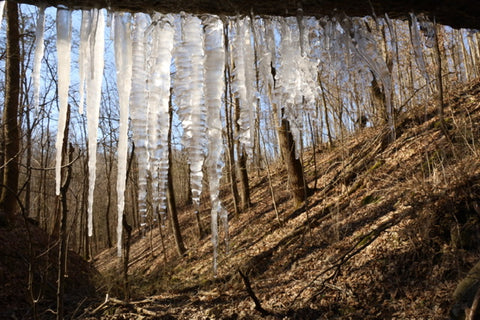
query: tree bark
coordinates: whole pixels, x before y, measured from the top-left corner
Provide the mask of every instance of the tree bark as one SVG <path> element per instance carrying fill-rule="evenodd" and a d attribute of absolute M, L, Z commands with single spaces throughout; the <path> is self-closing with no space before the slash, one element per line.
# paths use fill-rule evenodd
<path fill-rule="evenodd" d="M 249 183 L 248 185 L 248 180 L 247 161 L 248 157 L 245 148 L 245 146 L 241 145 L 239 140 L 237 138 L 236 142 L 237 158 L 237 171 L 239 176 L 240 182 L 240 193 L 241 207 L 241 211 L 245 212 L 249 209 L 251 205 Z M 239 121 L 240 115 L 240 108 L 239 99 L 235 99 L 235 129 L 238 137 L 240 129 Z"/>
<path fill-rule="evenodd" d="M 67 221 L 68 211 L 67 194 L 70 182 L 72 169 L 70 164 L 66 168 L 62 168 L 62 175 L 61 175 L 63 183 L 60 189 L 61 217 L 60 221 L 59 236 L 58 270 L 57 289 L 57 320 L 62 320 L 64 315 L 64 289 L 67 249 Z M 70 144 L 69 156 L 67 161 L 65 161 L 65 155 L 67 151 L 70 114 L 70 105 L 68 107 L 64 138 L 62 146 L 63 162 L 71 162 L 73 158 L 73 148 Z"/>
<path fill-rule="evenodd" d="M 225 90 L 225 111 L 226 133 L 227 149 L 225 153 L 227 157 L 228 163 L 228 170 L 231 189 L 232 194 L 233 198 L 234 212 L 237 217 L 239 213 L 239 195 L 237 185 L 237 181 L 235 169 L 234 152 L 233 134 L 231 108 L 228 108 L 229 102 L 232 106 L 232 95 L 230 83 L 231 75 L 229 65 L 230 64 L 226 62 L 224 74 Z M 228 28 L 228 24 L 226 24 L 224 28 L 224 35 L 225 47 L 227 51 L 229 47 Z"/>
<path fill-rule="evenodd" d="M 172 169 L 172 164 L 173 160 L 171 143 L 172 129 L 173 108 L 170 105 L 169 112 L 169 120 L 168 143 L 168 167 L 167 190 L 167 205 L 171 222 L 176 248 L 179 255 L 182 256 L 186 251 L 180 229 L 178 218 L 178 214 L 175 200 L 175 196 L 173 184 Z"/>
<path fill-rule="evenodd" d="M 4 162 L 3 177 L 3 186 L 0 201 L 0 208 L 4 211 L 0 216 L 0 225 L 5 218 L 7 223 L 12 220 L 15 214 L 17 208 L 16 195 L 18 187 L 19 173 L 18 164 L 19 142 L 18 113 L 18 104 L 20 84 L 19 77 L 20 72 L 19 68 L 20 62 L 19 35 L 18 9 L 17 4 L 8 0 L 6 4 L 7 18 L 6 80 L 5 105 L 3 113 Z"/>
<path fill-rule="evenodd" d="M 276 126 L 279 142 L 281 155 L 286 167 L 289 185 L 295 208 L 298 208 L 303 205 L 308 195 L 308 189 L 305 182 L 303 170 L 303 166 L 300 159 L 296 159 L 295 144 L 288 120 L 284 118 L 282 114 L 279 114 L 278 106 L 272 101 L 271 97 L 272 93 L 271 92 L 272 88 L 269 88 L 269 94 L 272 106 L 272 109 L 275 119 L 283 118 L 281 120 L 280 126 Z M 275 79 L 276 70 L 272 65 L 271 70 L 273 79 Z M 274 87 L 275 85 L 275 80 L 274 81 Z"/>
<path fill-rule="evenodd" d="M 303 167 L 301 161 L 295 155 L 295 144 L 288 120 L 282 118 L 281 125 L 278 130 L 281 153 L 286 166 L 290 189 L 293 199 L 295 208 L 300 207 L 306 199 L 308 194 L 304 178 Z"/>

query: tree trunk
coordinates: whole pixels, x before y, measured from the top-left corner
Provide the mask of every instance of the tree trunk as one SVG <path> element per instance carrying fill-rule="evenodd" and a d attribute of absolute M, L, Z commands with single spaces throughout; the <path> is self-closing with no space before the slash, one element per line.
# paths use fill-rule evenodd
<path fill-rule="evenodd" d="M 241 207 L 241 211 L 245 211 L 249 209 L 251 205 L 250 195 L 250 191 L 248 183 L 247 161 L 248 157 L 245 148 L 245 146 L 241 145 L 239 139 L 236 139 L 237 161 L 237 170 L 240 180 L 240 193 Z M 239 123 L 240 115 L 240 106 L 238 97 L 235 101 L 235 125 L 236 135 L 239 136 L 240 127 Z"/>
<path fill-rule="evenodd" d="M 57 319 L 60 320 L 64 318 L 64 288 L 66 264 L 67 248 L 67 214 L 68 216 L 67 195 L 72 169 L 70 164 L 66 168 L 62 168 L 62 173 L 61 177 L 63 182 L 60 191 L 61 215 L 59 233 L 59 247 L 58 260 L 57 299 Z M 65 155 L 67 151 L 69 124 L 70 106 L 68 106 L 67 116 L 63 143 L 62 145 L 63 163 L 67 162 L 68 163 L 73 160 L 73 147 L 70 145 L 69 157 L 65 162 Z"/>
<path fill-rule="evenodd" d="M 173 185 L 172 168 L 172 164 L 173 160 L 171 144 L 172 128 L 172 117 L 173 109 L 170 105 L 169 112 L 169 120 L 168 143 L 168 167 L 167 190 L 167 205 L 171 222 L 176 248 L 179 255 L 182 256 L 186 251 L 180 229 L 178 218 L 178 214 L 176 206 L 174 189 Z"/>
<path fill-rule="evenodd" d="M 333 138 L 331 132 L 329 118 L 328 112 L 327 103 L 324 90 L 323 84 L 321 80 L 320 79 L 320 73 L 318 76 L 318 79 L 322 95 L 322 99 L 324 110 L 325 123 L 327 131 L 327 134 L 330 148 L 331 147 L 333 147 Z"/>
<path fill-rule="evenodd" d="M 19 47 L 19 35 L 18 12 L 17 4 L 11 1 L 7 1 L 6 5 L 7 17 L 7 36 L 6 69 L 6 81 L 5 104 L 3 115 L 4 163 L 3 174 L 3 186 L 0 201 L 0 207 L 3 212 L 0 215 L 0 224 L 2 224 L 2 220 L 11 221 L 17 208 L 16 197 L 18 186 L 19 174 L 18 163 L 19 141 L 19 132 L 17 115 L 18 111 L 19 87 L 20 86 L 19 77 L 20 52 Z"/>
<path fill-rule="evenodd" d="M 244 146 L 241 146 L 241 148 L 237 149 L 238 155 L 238 159 L 237 163 L 238 167 L 238 172 L 240 180 L 240 187 L 241 209 L 243 212 L 247 211 L 251 205 L 250 194 L 250 190 L 248 182 L 249 178 L 248 179 L 247 162 L 248 157 Z"/>
<path fill-rule="evenodd" d="M 129 256 L 130 252 L 130 248 L 132 228 L 128 223 L 124 212 L 122 222 L 124 231 L 125 230 L 123 250 L 123 282 L 124 298 L 127 302 L 130 301 L 130 288 L 128 278 Z"/>
<path fill-rule="evenodd" d="M 295 144 L 288 120 L 284 118 L 279 113 L 278 107 L 271 97 L 272 93 L 271 92 L 272 88 L 269 88 L 269 95 L 272 107 L 272 111 L 276 120 L 282 117 L 280 126 L 276 126 L 279 142 L 281 155 L 286 167 L 289 185 L 293 199 L 295 208 L 298 208 L 303 205 L 308 195 L 308 189 L 305 182 L 303 170 L 303 166 L 300 159 L 296 159 Z M 275 79 L 276 69 L 272 65 L 271 70 L 273 79 Z M 274 81 L 274 87 L 275 85 L 275 80 Z"/>
<path fill-rule="evenodd" d="M 295 208 L 300 207 L 306 199 L 308 193 L 304 178 L 303 167 L 301 161 L 295 155 L 295 144 L 288 120 L 282 118 L 281 125 L 278 129 L 278 134 L 279 136 L 281 153 L 286 166 L 290 190 L 292 194 Z"/>
<path fill-rule="evenodd" d="M 225 111 L 226 133 L 227 149 L 225 153 L 227 157 L 228 163 L 228 170 L 231 189 L 232 194 L 233 198 L 234 212 L 236 216 L 239 214 L 239 195 L 237 185 L 237 181 L 235 169 L 233 136 L 231 108 L 228 108 L 229 102 L 232 106 L 232 95 L 230 83 L 229 79 L 231 79 L 230 69 L 228 63 L 226 63 L 224 74 L 225 90 Z M 225 47 L 228 51 L 228 24 L 226 24 L 224 30 Z"/>
<path fill-rule="evenodd" d="M 111 199 L 112 187 L 111 180 L 113 165 L 113 155 L 112 150 L 113 148 L 110 141 L 110 145 L 108 147 L 108 156 L 107 153 L 107 147 L 105 144 L 103 148 L 104 150 L 104 156 L 106 173 L 106 182 L 107 202 L 105 212 L 105 222 L 106 226 L 105 227 L 107 239 L 107 245 L 110 249 L 113 246 L 111 236 L 110 221 Z"/>

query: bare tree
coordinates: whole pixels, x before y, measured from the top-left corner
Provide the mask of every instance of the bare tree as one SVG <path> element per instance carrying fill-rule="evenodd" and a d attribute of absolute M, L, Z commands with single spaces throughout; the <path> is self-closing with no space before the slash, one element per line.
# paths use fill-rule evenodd
<path fill-rule="evenodd" d="M 18 4 L 7 0 L 6 6 L 7 18 L 7 29 L 6 78 L 5 107 L 3 113 L 3 130 L 4 152 L 3 179 L 3 183 L 0 201 L 0 206 L 3 212 L 0 215 L 0 221 L 5 217 L 7 222 L 12 220 L 17 208 L 16 198 L 19 178 L 18 160 L 19 146 L 18 107 L 20 84 L 20 69 L 19 71 L 20 62 L 18 8 Z"/>
<path fill-rule="evenodd" d="M 290 191 L 294 202 L 294 207 L 299 207 L 304 203 L 308 196 L 308 192 L 304 177 L 303 166 L 299 158 L 296 157 L 295 144 L 291 130 L 289 121 L 279 114 L 283 109 L 279 110 L 277 104 L 271 101 L 272 107 L 272 111 L 277 119 L 281 118 L 280 126 L 277 127 L 277 130 L 282 158 L 286 166 Z M 271 67 L 273 79 L 275 79 L 276 70 L 273 66 Z M 268 88 L 270 96 L 273 88 Z M 275 80 L 274 85 L 275 87 Z"/>
<path fill-rule="evenodd" d="M 178 219 L 178 214 L 175 199 L 175 194 L 173 186 L 172 167 L 173 158 L 172 153 L 172 145 L 171 141 L 172 137 L 172 129 L 173 109 L 170 103 L 169 114 L 169 119 L 168 142 L 168 169 L 167 192 L 167 202 L 168 210 L 171 222 L 173 233 L 178 254 L 181 256 L 186 252 L 186 250 L 181 233 L 180 227 Z"/>

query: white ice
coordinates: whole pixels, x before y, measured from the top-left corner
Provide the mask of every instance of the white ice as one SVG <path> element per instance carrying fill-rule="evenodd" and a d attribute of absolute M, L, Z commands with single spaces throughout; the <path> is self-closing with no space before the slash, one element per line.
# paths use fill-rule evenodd
<path fill-rule="evenodd" d="M 138 185 L 139 189 L 138 196 L 140 219 L 140 223 L 142 228 L 146 226 L 147 210 L 147 168 L 148 164 L 147 143 L 147 116 L 146 83 L 147 77 L 145 59 L 145 32 L 149 23 L 149 15 L 142 13 L 136 13 L 134 17 L 135 21 L 135 27 L 133 31 L 132 54 L 132 82 L 130 100 L 130 108 L 131 122 L 137 160 L 138 160 Z"/>
<path fill-rule="evenodd" d="M 303 40 L 305 29 L 304 20 L 302 19 L 295 21 L 291 18 L 287 18 L 280 21 L 280 31 L 281 41 L 278 49 L 276 81 L 275 95 L 277 104 L 283 108 L 283 117 L 288 120 L 295 144 L 295 154 L 297 158 L 300 156 L 302 145 L 302 133 L 306 115 L 312 110 L 316 100 L 316 91 L 311 89 L 317 85 L 316 74 L 317 62 L 313 59 L 308 58 L 309 48 L 307 42 Z"/>
<path fill-rule="evenodd" d="M 119 131 L 118 154 L 117 191 L 117 255 L 121 257 L 122 243 L 123 217 L 125 202 L 125 194 L 127 167 L 128 139 L 129 103 L 130 96 L 132 72 L 132 46 L 130 34 L 129 23 L 126 19 L 127 17 L 121 13 L 115 13 L 114 32 L 114 43 L 115 57 L 117 85 L 119 95 L 120 113 Z"/>
<path fill-rule="evenodd" d="M 204 149 L 206 142 L 205 124 L 206 112 L 203 99 L 204 65 L 203 33 L 201 21 L 198 17 L 191 15 L 186 15 L 183 19 L 183 41 L 177 49 L 175 53 L 176 73 L 175 86 L 176 94 L 178 95 L 177 102 L 179 109 L 179 115 L 184 131 L 184 136 L 183 140 L 188 153 L 190 166 L 192 198 L 197 210 L 199 205 L 202 188 Z"/>
<path fill-rule="evenodd" d="M 169 105 L 171 78 L 170 77 L 170 67 L 172 59 L 173 44 L 174 38 L 174 17 L 171 15 L 154 14 L 155 23 L 151 35 L 151 53 L 149 59 L 148 105 L 149 115 L 149 150 L 151 162 L 150 169 L 152 177 L 153 203 L 161 217 L 162 225 L 165 223 L 166 203 L 166 191 L 168 171 L 168 137 L 169 115 Z"/>
<path fill-rule="evenodd" d="M 212 205 L 211 214 L 211 239 L 213 247 L 213 268 L 215 276 L 217 272 L 218 224 L 218 216 L 222 217 L 225 221 L 227 215 L 219 197 L 219 186 L 223 165 L 222 158 L 223 148 L 222 125 L 220 113 L 221 107 L 221 99 L 224 87 L 223 77 L 225 61 L 225 53 L 223 41 L 223 24 L 219 18 L 215 16 L 210 16 L 205 22 L 205 102 L 207 110 L 207 125 L 208 155 L 206 159 L 206 163 L 209 180 L 209 185 L 210 197 Z M 228 229 L 224 230 L 227 234 Z"/>
<path fill-rule="evenodd" d="M 411 20 L 411 35 L 412 45 L 414 50 L 414 54 L 417 65 L 422 75 L 427 82 L 427 89 L 431 88 L 430 87 L 430 77 L 427 70 L 425 59 L 423 52 L 423 43 L 420 36 L 419 31 L 419 27 L 417 17 L 412 13 L 410 14 Z"/>
<path fill-rule="evenodd" d="M 392 86 L 391 75 L 384 58 L 380 52 L 372 32 L 363 27 L 364 23 L 355 23 L 355 21 L 350 18 L 345 18 L 342 23 L 342 27 L 345 31 L 343 39 L 354 51 L 355 55 L 366 63 L 377 79 L 381 82 L 385 96 L 385 107 L 389 118 L 388 122 L 393 135 L 394 133 L 394 129 L 393 108 L 391 92 L 392 92 Z"/>
<path fill-rule="evenodd" d="M 3 17 L 4 7 L 6 2 L 7 1 L 0 1 L 0 28 L 2 23 Z"/>
<path fill-rule="evenodd" d="M 71 13 L 69 10 L 62 8 L 58 8 L 56 24 L 57 28 L 57 37 L 56 44 L 57 48 L 58 96 L 59 113 L 57 135 L 55 147 L 56 147 L 56 164 L 55 168 L 56 184 L 56 194 L 60 195 L 61 179 L 62 151 L 68 106 L 68 94 L 70 81 L 71 43 Z"/>
<path fill-rule="evenodd" d="M 254 63 L 254 55 L 251 41 L 250 20 L 248 17 L 243 19 L 238 18 L 235 27 L 235 35 L 232 47 L 232 55 L 235 66 L 233 70 L 232 90 L 239 103 L 240 115 L 238 122 L 240 128 L 239 137 L 240 142 L 245 148 L 250 157 L 252 153 L 254 134 L 254 118 L 255 116 L 253 100 L 255 91 L 254 86 L 255 82 Z"/>
<path fill-rule="evenodd" d="M 86 95 L 87 116 L 88 138 L 88 163 L 89 179 L 88 202 L 88 235 L 93 236 L 93 207 L 96 172 L 97 136 L 101 98 L 102 84 L 104 65 L 104 44 L 105 20 L 103 10 L 94 9 L 92 13 L 93 20 L 96 25 L 92 30 L 90 37 L 93 41 L 93 45 L 90 65 L 94 67 L 87 70 L 88 77 Z"/>
<path fill-rule="evenodd" d="M 80 114 L 83 114 L 84 104 L 85 85 L 86 79 L 86 74 L 89 69 L 90 59 L 90 37 L 92 25 L 91 12 L 90 10 L 82 10 L 82 15 L 80 31 L 79 57 L 78 61 L 79 75 L 79 92 L 80 96 L 79 101 L 79 110 Z"/>
<path fill-rule="evenodd" d="M 33 88 L 34 92 L 33 97 L 33 104 L 36 110 L 39 105 L 40 81 L 40 77 L 42 60 L 44 55 L 44 34 L 45 12 L 45 7 L 43 4 L 39 9 L 36 27 L 35 38 L 35 45 L 34 60 L 32 76 L 33 80 Z"/>

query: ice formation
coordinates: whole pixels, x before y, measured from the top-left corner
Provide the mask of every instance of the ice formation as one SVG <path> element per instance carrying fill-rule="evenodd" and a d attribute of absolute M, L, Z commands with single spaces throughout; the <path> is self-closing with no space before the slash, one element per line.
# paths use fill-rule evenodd
<path fill-rule="evenodd" d="M 150 164 L 150 171 L 152 178 L 153 203 L 161 217 L 161 222 L 164 226 L 166 208 L 166 191 L 168 172 L 168 145 L 169 103 L 171 79 L 170 76 L 170 68 L 172 57 L 174 34 L 174 19 L 172 15 L 167 15 L 155 14 L 151 34 L 151 53 L 149 57 L 148 70 L 149 79 L 148 84 L 149 139 L 148 143 Z"/>
<path fill-rule="evenodd" d="M 79 112 L 83 115 L 86 74 L 89 69 L 90 59 L 90 37 L 92 25 L 91 11 L 87 10 L 82 10 L 82 15 L 80 31 L 79 57 L 78 61 L 79 75 Z"/>
<path fill-rule="evenodd" d="M 178 16 L 153 13 L 151 22 L 149 15 L 141 13 L 134 14 L 135 23 L 132 40 L 130 36 L 130 15 L 115 13 L 113 28 L 120 110 L 117 189 L 118 220 L 117 233 L 118 255 L 122 248 L 122 222 L 125 203 L 129 113 L 138 162 L 138 200 L 141 227 L 147 224 L 147 175 L 151 175 L 153 209 L 160 213 L 166 210 L 166 184 L 168 172 L 168 148 L 169 98 L 174 97 L 183 130 L 183 143 L 188 155 L 191 179 L 192 197 L 198 215 L 202 186 L 204 158 L 209 180 L 209 191 L 212 205 L 211 214 L 212 242 L 214 249 L 214 271 L 217 267 L 219 223 L 221 218 L 228 239 L 227 212 L 220 201 L 219 194 L 223 147 L 221 109 L 224 84 L 225 49 L 232 49 L 228 62 L 233 68 L 232 90 L 240 109 L 238 140 L 251 156 L 253 144 L 256 98 L 279 107 L 277 123 L 284 117 L 290 123 L 298 157 L 305 134 L 303 126 L 311 119 L 323 122 L 331 119 L 339 122 L 339 128 L 352 124 L 352 114 L 372 102 L 372 79 L 376 79 L 383 90 L 386 111 L 393 132 L 394 125 L 392 96 L 401 95 L 402 74 L 395 83 L 392 74 L 413 61 L 429 85 L 431 76 L 420 31 L 424 32 L 427 48 L 432 40 L 432 24 L 418 19 L 412 14 L 410 28 L 401 22 L 384 19 L 339 17 L 318 19 L 304 16 L 300 8 L 296 17 L 263 19 L 256 17 L 235 18 L 229 21 L 231 48 L 225 48 L 222 21 L 216 16 L 197 17 L 188 13 Z M 82 11 L 79 52 L 80 110 L 86 99 L 88 130 L 89 173 L 88 210 L 88 235 L 92 235 L 93 222 L 92 217 L 97 135 L 104 62 L 104 36 L 105 20 L 102 9 Z M 59 7 L 57 14 L 58 100 L 59 109 L 56 148 L 56 193 L 60 194 L 62 154 L 70 81 L 71 11 Z M 446 29 L 444 37 L 452 39 L 450 46 L 444 46 L 447 68 L 459 82 L 475 75 L 469 73 L 479 58 L 478 36 L 472 37 L 464 31 Z M 34 104 L 38 105 L 40 70 L 43 51 L 44 8 L 40 7 L 37 25 L 33 76 Z M 397 57 L 400 40 L 408 44 L 415 57 Z M 174 95 L 170 95 L 172 55 L 175 63 Z M 174 24 L 181 16 L 182 34 L 175 34 Z M 411 83 L 417 88 L 419 79 L 412 76 Z M 0 1 L 0 17 L 6 2 Z M 410 31 L 410 41 L 401 40 Z M 397 55 L 396 60 L 388 59 L 393 52 Z M 352 87 L 342 88 L 345 83 L 352 83 Z M 319 101 L 325 108 L 318 108 Z"/>
<path fill-rule="evenodd" d="M 184 130 L 184 136 L 183 141 L 187 150 L 190 167 L 192 198 L 197 214 L 202 190 L 202 182 L 203 174 L 202 170 L 204 158 L 204 149 L 206 142 L 205 124 L 206 118 L 206 112 L 203 99 L 204 65 L 203 33 L 201 21 L 198 17 L 191 15 L 185 15 L 182 22 L 183 26 L 183 41 L 177 49 L 175 53 L 176 73 L 175 85 L 174 89 L 177 96 L 178 114 Z"/>
<path fill-rule="evenodd" d="M 56 164 L 55 168 L 56 182 L 56 194 L 60 195 L 61 181 L 62 149 L 68 108 L 68 94 L 70 81 L 71 43 L 71 35 L 72 31 L 71 26 L 71 11 L 60 7 L 57 11 L 57 18 L 56 22 L 57 30 L 57 39 L 56 44 L 57 48 L 58 95 L 58 101 L 59 109 L 57 135 L 55 147 L 56 147 Z"/>
<path fill-rule="evenodd" d="M 240 116 L 238 120 L 240 131 L 238 135 L 241 145 L 245 147 L 248 155 L 251 157 L 252 153 L 254 134 L 254 120 L 255 115 L 254 108 L 254 83 L 255 79 L 254 66 L 254 55 L 251 40 L 250 18 L 247 17 L 243 19 L 237 18 L 235 26 L 235 35 L 232 47 L 232 54 L 234 66 L 233 71 L 233 75 L 232 90 L 239 104 L 240 110 Z"/>
<path fill-rule="evenodd" d="M 88 202 L 88 235 L 93 236 L 93 207 L 96 172 L 97 136 L 99 117 L 99 113 L 101 101 L 101 96 L 104 65 L 104 44 L 105 20 L 103 10 L 94 9 L 92 12 L 92 22 L 96 25 L 91 30 L 90 38 L 93 39 L 91 50 L 91 67 L 87 72 L 88 77 L 86 95 L 88 137 L 88 165 L 89 179 Z"/>
<path fill-rule="evenodd" d="M 289 121 L 291 130 L 296 146 L 295 150 L 297 159 L 300 156 L 304 118 L 309 111 L 310 107 L 315 103 L 316 95 L 316 91 L 312 89 L 317 83 L 315 70 L 317 66 L 315 60 L 310 60 L 308 56 L 308 46 L 303 37 L 305 37 L 305 28 L 303 19 L 295 23 L 292 18 L 283 19 L 280 25 L 280 31 L 281 41 L 279 47 L 277 60 L 278 66 L 275 79 L 277 84 L 275 89 L 276 103 L 283 108 L 282 116 Z M 303 41 L 304 45 L 300 45 Z"/>
<path fill-rule="evenodd" d="M 39 103 L 40 81 L 41 65 L 44 54 L 44 35 L 45 13 L 45 7 L 43 4 L 39 9 L 36 27 L 35 38 L 35 45 L 34 60 L 32 76 L 33 80 L 33 104 L 36 110 L 38 109 Z M 1 14 L 2 9 L 0 13 Z"/>
<path fill-rule="evenodd" d="M 140 217 L 140 223 L 143 228 L 146 226 L 147 210 L 147 168 L 148 164 L 147 143 L 148 138 L 147 133 L 147 120 L 146 79 L 147 79 L 145 57 L 145 32 L 149 23 L 149 18 L 147 14 L 141 13 L 136 13 L 134 17 L 135 21 L 135 27 L 133 32 L 132 53 L 132 80 L 130 102 L 130 108 L 131 122 L 136 153 L 138 161 L 138 202 Z"/>
<path fill-rule="evenodd" d="M 274 87 L 274 81 L 272 73 L 272 67 L 275 63 L 274 59 L 275 55 L 275 47 L 272 23 L 271 24 L 269 20 L 265 20 L 262 25 L 257 24 L 256 29 L 264 32 L 258 32 L 258 36 L 257 53 L 258 61 L 259 77 L 262 81 L 264 85 L 264 89 L 269 97 L 271 98 L 271 94 Z"/>
<path fill-rule="evenodd" d="M 419 31 L 419 27 L 417 17 L 412 13 L 410 14 L 411 20 L 411 38 L 414 51 L 414 54 L 417 65 L 422 75 L 427 82 L 427 89 L 430 88 L 430 78 L 429 74 L 427 70 L 426 64 L 423 52 L 423 43 L 420 36 Z"/>
<path fill-rule="evenodd" d="M 132 45 L 130 35 L 129 23 L 125 21 L 126 17 L 121 13 L 115 13 L 114 22 L 114 43 L 117 85 L 119 94 L 120 116 L 119 131 L 118 154 L 117 191 L 117 254 L 121 257 L 122 243 L 123 217 L 125 202 L 125 194 L 127 167 L 128 139 L 129 103 L 130 96 L 132 72 Z"/>
<path fill-rule="evenodd" d="M 2 19 L 3 21 L 3 16 L 4 8 L 6 1 L 0 1 L 0 26 L 1 28 Z"/>
<path fill-rule="evenodd" d="M 211 239 L 213 247 L 213 268 L 215 275 L 217 271 L 218 223 L 218 216 L 222 219 L 226 234 L 228 231 L 228 217 L 227 212 L 223 206 L 219 197 L 219 186 L 223 165 L 222 158 L 223 148 L 222 125 L 220 113 L 222 103 L 221 101 L 224 85 L 223 78 L 225 59 L 225 52 L 223 42 L 223 24 L 219 18 L 214 16 L 209 16 L 205 22 L 205 102 L 207 110 L 207 120 L 208 154 L 206 160 L 206 165 L 208 172 L 210 197 L 212 205 L 211 212 Z"/>
<path fill-rule="evenodd" d="M 385 107 L 387 112 L 389 124 L 393 135 L 394 135 L 394 124 L 392 98 L 392 84 L 390 71 L 389 71 L 383 56 L 381 54 L 372 32 L 363 27 L 361 23 L 356 23 L 352 18 L 347 18 L 342 21 L 342 27 L 345 32 L 343 39 L 348 42 L 351 42 L 353 50 L 357 57 L 364 61 L 376 77 L 382 84 L 385 96 Z M 364 21 L 368 18 L 364 18 L 359 21 Z"/>

